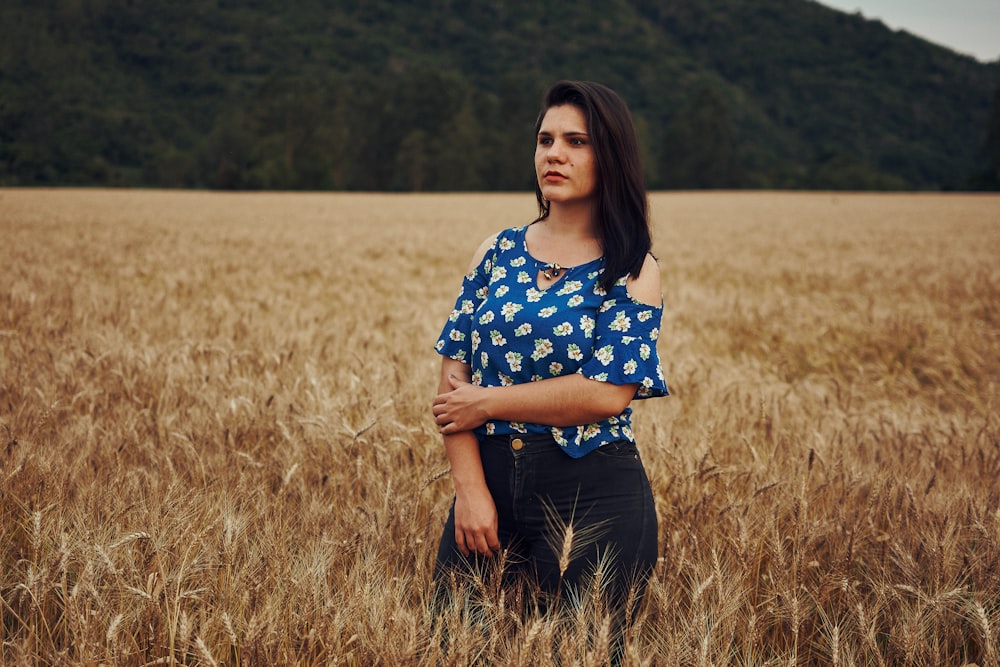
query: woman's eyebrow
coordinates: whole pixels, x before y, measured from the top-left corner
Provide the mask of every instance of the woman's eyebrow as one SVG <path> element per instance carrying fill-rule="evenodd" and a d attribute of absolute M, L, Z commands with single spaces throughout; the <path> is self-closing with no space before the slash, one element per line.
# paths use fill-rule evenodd
<path fill-rule="evenodd" d="M 587 133 L 584 131 L 570 130 L 572 131 L 563 132 L 562 135 L 565 136 L 577 136 L 588 137 Z M 538 136 L 546 136 L 548 137 L 553 136 L 553 132 L 546 130 L 541 130 L 538 132 Z"/>

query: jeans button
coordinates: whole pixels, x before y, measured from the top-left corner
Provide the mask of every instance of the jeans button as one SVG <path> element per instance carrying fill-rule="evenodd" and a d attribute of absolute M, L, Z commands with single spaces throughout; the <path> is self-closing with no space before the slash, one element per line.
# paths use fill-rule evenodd
<path fill-rule="evenodd" d="M 519 438 L 515 438 L 511 443 L 511 447 L 516 451 L 521 450 L 524 446 L 524 441 Z"/>

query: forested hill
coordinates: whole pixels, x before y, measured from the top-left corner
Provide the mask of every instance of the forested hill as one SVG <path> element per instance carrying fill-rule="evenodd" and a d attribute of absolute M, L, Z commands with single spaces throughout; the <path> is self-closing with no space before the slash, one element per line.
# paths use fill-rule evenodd
<path fill-rule="evenodd" d="M 997 176 L 1000 108 L 990 109 L 1000 82 L 1000 61 L 984 64 L 886 26 L 806 0 L 614 0 L 607 2 L 512 0 L 457 2 L 451 0 L 4 0 L 0 5 L 0 185 L 95 185 L 257 189 L 447 190 L 527 189 L 532 185 L 532 127 L 542 91 L 557 78 L 603 81 L 623 94 L 632 108 L 642 137 L 651 188 L 718 187 L 904 189 L 965 188 Z M 992 156 L 985 149 L 993 122 Z"/>

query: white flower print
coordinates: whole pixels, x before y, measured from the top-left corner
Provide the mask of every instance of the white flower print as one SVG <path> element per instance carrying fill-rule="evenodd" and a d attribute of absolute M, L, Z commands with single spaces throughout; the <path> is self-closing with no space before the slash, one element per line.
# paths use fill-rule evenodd
<path fill-rule="evenodd" d="M 659 333 L 659 329 L 657 328 L 653 328 L 650 332 L 649 336 L 650 340 L 654 341 L 658 339 Z"/>
<path fill-rule="evenodd" d="M 515 314 L 519 311 L 523 309 L 523 305 L 512 302 L 507 302 L 501 309 L 501 313 L 503 314 L 505 321 L 510 322 L 514 319 Z"/>
<path fill-rule="evenodd" d="M 552 343 L 549 339 L 535 339 L 535 349 L 531 356 L 533 360 L 537 361 L 551 354 L 554 350 Z"/>
<path fill-rule="evenodd" d="M 493 248 L 463 284 L 442 336 L 435 344 L 439 351 L 465 363 L 465 356 L 472 358 L 471 379 L 477 386 L 503 386 L 578 373 L 602 382 L 637 382 L 636 397 L 649 397 L 661 392 L 663 371 L 658 363 L 656 347 L 657 331 L 661 309 L 632 299 L 620 280 L 614 290 L 604 290 L 596 283 L 605 272 L 596 263 L 563 276 L 550 290 L 538 290 L 533 261 L 523 246 L 524 229 L 501 232 L 493 243 Z M 582 454 L 608 441 L 632 438 L 627 411 L 617 419 L 612 417 L 587 425 L 547 429 L 559 445 L 570 448 L 573 455 Z M 491 434 L 534 431 L 535 427 L 521 422 L 485 421 L 483 430 Z M 594 372 L 584 374 L 583 363 L 593 358 L 600 362 L 593 365 Z"/>
<path fill-rule="evenodd" d="M 523 354 L 513 351 L 508 351 L 505 355 L 505 359 L 510 367 L 512 372 L 517 372 L 521 370 L 521 365 L 523 358 Z"/>
<path fill-rule="evenodd" d="M 557 295 L 562 296 L 578 291 L 582 288 L 583 284 L 581 281 L 567 281 L 556 293 Z"/>
<path fill-rule="evenodd" d="M 595 353 L 595 358 L 605 366 L 609 365 L 614 359 L 613 346 L 609 344 L 598 349 Z"/>
<path fill-rule="evenodd" d="M 631 442 L 634 442 L 634 437 L 632 429 L 629 425 L 622 425 L 622 433 L 625 439 Z"/>
<path fill-rule="evenodd" d="M 446 342 L 442 339 L 437 341 L 435 345 L 435 349 L 439 352 L 443 350 L 445 343 Z"/>
<path fill-rule="evenodd" d="M 609 328 L 614 331 L 624 332 L 629 330 L 631 325 L 631 320 L 624 311 L 617 312 L 614 320 L 609 324 Z"/>

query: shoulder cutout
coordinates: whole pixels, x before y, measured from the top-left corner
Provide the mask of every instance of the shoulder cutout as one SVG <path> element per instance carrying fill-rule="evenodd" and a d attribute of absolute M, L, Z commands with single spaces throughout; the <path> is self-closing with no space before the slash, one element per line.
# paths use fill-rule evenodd
<path fill-rule="evenodd" d="M 662 305 L 662 295 L 661 278 L 658 265 L 655 259 L 651 254 L 647 254 L 639 276 L 635 277 L 630 276 L 627 283 L 628 292 L 633 298 L 645 304 L 658 307 Z"/>
<path fill-rule="evenodd" d="M 476 251 L 466 272 L 470 273 L 477 268 L 482 261 L 488 251 L 496 244 L 499 234 L 495 234 L 485 239 Z"/>

